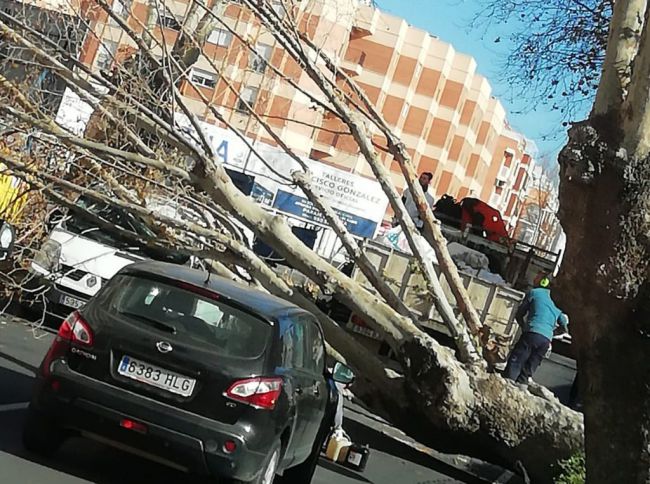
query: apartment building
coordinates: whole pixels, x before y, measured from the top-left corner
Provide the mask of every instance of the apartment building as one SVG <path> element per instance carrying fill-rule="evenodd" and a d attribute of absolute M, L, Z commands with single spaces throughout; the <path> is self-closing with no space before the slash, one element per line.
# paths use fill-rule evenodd
<path fill-rule="evenodd" d="M 550 178 L 539 164 L 533 168 L 527 194 L 523 202 L 520 218 L 516 227 L 515 236 L 524 242 L 552 251 L 557 251 L 562 235 L 562 231 L 557 214 L 559 207 L 559 201 L 556 183 Z"/>
<path fill-rule="evenodd" d="M 493 96 L 489 81 L 477 72 L 477 64 L 472 57 L 455 51 L 453 46 L 423 30 L 412 27 L 402 19 L 378 10 L 365 0 L 304 0 L 293 2 L 297 7 L 298 29 L 304 32 L 356 82 L 403 141 L 419 171 L 431 171 L 434 175 L 432 189 L 436 198 L 447 193 L 459 198 L 470 196 L 480 198 L 501 210 L 506 220 L 514 228 L 525 194 L 532 154 L 530 142 L 509 128 L 503 106 Z M 244 100 L 273 127 L 290 147 L 310 161 L 359 177 L 372 178 L 372 174 L 357 145 L 338 120 L 319 109 L 287 81 L 308 90 L 313 90 L 312 81 L 238 0 L 225 2 L 222 18 L 228 28 L 218 27 L 209 35 L 200 57 L 189 74 L 190 82 L 184 82 L 181 90 L 192 110 L 208 125 L 224 129 L 202 100 L 207 98 L 232 127 L 263 147 L 276 144 L 259 123 L 245 111 Z M 83 61 L 99 69 L 109 69 L 133 41 L 97 6 L 88 1 L 82 4 L 93 31 L 86 37 L 81 56 Z M 174 45 L 190 0 L 170 0 L 160 11 L 154 35 L 168 47 Z M 113 9 L 138 33 L 147 21 L 150 3 L 146 0 L 113 0 Z M 404 185 L 399 168 L 385 148 L 379 132 L 373 132 L 373 141 L 398 188 Z M 285 15 L 282 0 L 268 0 L 279 15 Z M 239 36 L 254 43 L 255 53 L 239 40 Z M 246 170 L 247 164 L 237 167 Z"/>
<path fill-rule="evenodd" d="M 485 182 L 480 193 L 480 198 L 500 210 L 508 229 L 511 234 L 516 226 L 528 193 L 534 161 L 532 154 L 537 151 L 534 143 L 517 133 L 506 127 L 499 136 L 490 166 L 488 170 L 486 184 Z"/>

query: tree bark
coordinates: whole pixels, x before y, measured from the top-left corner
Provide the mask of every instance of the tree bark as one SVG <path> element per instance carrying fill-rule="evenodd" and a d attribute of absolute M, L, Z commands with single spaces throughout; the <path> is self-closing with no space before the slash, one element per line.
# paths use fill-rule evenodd
<path fill-rule="evenodd" d="M 606 53 L 601 77 L 592 111 L 593 116 L 602 116 L 619 110 L 624 99 L 632 72 L 631 66 L 638 50 L 639 41 L 644 23 L 644 15 L 646 10 L 647 0 L 616 0 L 611 21 Z"/>
<path fill-rule="evenodd" d="M 643 218 L 634 215 L 647 200 L 648 190 L 635 184 L 635 180 L 648 180 L 648 163 L 626 163 L 617 156 L 617 146 L 610 147 L 587 121 L 572 128 L 568 145 L 561 153 L 560 219 L 567 234 L 567 247 L 556 294 L 561 305 L 571 316 L 571 330 L 577 348 L 581 395 L 585 405 L 585 440 L 588 483 L 641 483 L 650 481 L 650 416 L 648 412 L 650 397 L 648 388 L 650 372 L 650 316 L 648 312 L 647 247 L 642 235 Z M 597 122 L 599 129 L 608 129 L 600 118 Z"/>
<path fill-rule="evenodd" d="M 568 143 L 561 153 L 560 219 L 567 234 L 567 248 L 564 259 L 559 295 L 564 306 L 570 313 L 577 348 L 581 395 L 585 405 L 587 483 L 650 483 L 650 361 L 647 356 L 650 349 L 650 190 L 650 32 L 648 24 L 648 6 L 646 0 L 617 0 L 610 28 L 607 58 L 591 118 L 570 128 Z"/>
<path fill-rule="evenodd" d="M 183 23 L 181 31 L 173 47 L 171 54 L 173 58 L 177 60 L 181 69 L 187 69 L 197 62 L 201 54 L 201 48 L 207 40 L 210 34 L 217 24 L 217 19 L 223 16 L 227 5 L 226 0 L 216 0 L 209 10 L 201 1 L 194 0 L 191 3 Z"/>
<path fill-rule="evenodd" d="M 638 52 L 635 58 L 627 96 L 623 108 L 623 127 L 624 135 L 623 144 L 629 155 L 637 159 L 646 158 L 650 152 L 650 114 L 650 90 L 647 82 L 650 77 L 650 29 L 644 28 L 638 43 Z M 645 11 L 644 25 L 648 25 L 648 17 L 650 10 Z"/>

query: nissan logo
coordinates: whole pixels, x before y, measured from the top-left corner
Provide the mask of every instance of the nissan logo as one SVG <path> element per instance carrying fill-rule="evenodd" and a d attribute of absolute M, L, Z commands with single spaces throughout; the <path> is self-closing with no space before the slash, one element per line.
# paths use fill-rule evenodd
<path fill-rule="evenodd" d="M 156 343 L 156 346 L 158 350 L 162 353 L 167 353 L 172 352 L 173 348 L 171 344 L 165 341 L 161 341 Z"/>

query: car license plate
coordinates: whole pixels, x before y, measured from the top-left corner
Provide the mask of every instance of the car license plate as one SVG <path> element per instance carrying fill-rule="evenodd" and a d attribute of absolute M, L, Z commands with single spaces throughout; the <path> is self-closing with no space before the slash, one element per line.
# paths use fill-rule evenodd
<path fill-rule="evenodd" d="M 79 309 L 84 306 L 85 302 L 83 300 L 66 295 L 62 295 L 59 300 L 60 304 L 76 309 Z"/>
<path fill-rule="evenodd" d="M 125 354 L 122 358 L 118 367 L 118 373 L 123 376 L 133 379 L 152 386 L 186 397 L 191 395 L 196 384 L 196 380 L 139 360 L 126 355 Z"/>

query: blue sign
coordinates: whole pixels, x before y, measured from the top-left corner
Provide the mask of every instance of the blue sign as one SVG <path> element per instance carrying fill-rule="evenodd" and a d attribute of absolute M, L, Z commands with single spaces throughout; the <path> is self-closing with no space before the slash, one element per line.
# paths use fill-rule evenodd
<path fill-rule="evenodd" d="M 267 189 L 259 183 L 254 183 L 251 193 L 251 197 L 258 203 L 263 204 L 261 205 L 271 206 L 273 199 L 273 192 Z"/>
<path fill-rule="evenodd" d="M 273 207 L 281 211 L 318 224 L 324 225 L 328 225 L 325 219 L 319 210 L 307 199 L 291 193 L 282 190 L 278 190 Z M 351 234 L 365 238 L 373 238 L 377 227 L 377 223 L 371 220 L 336 209 L 334 210 Z"/>

